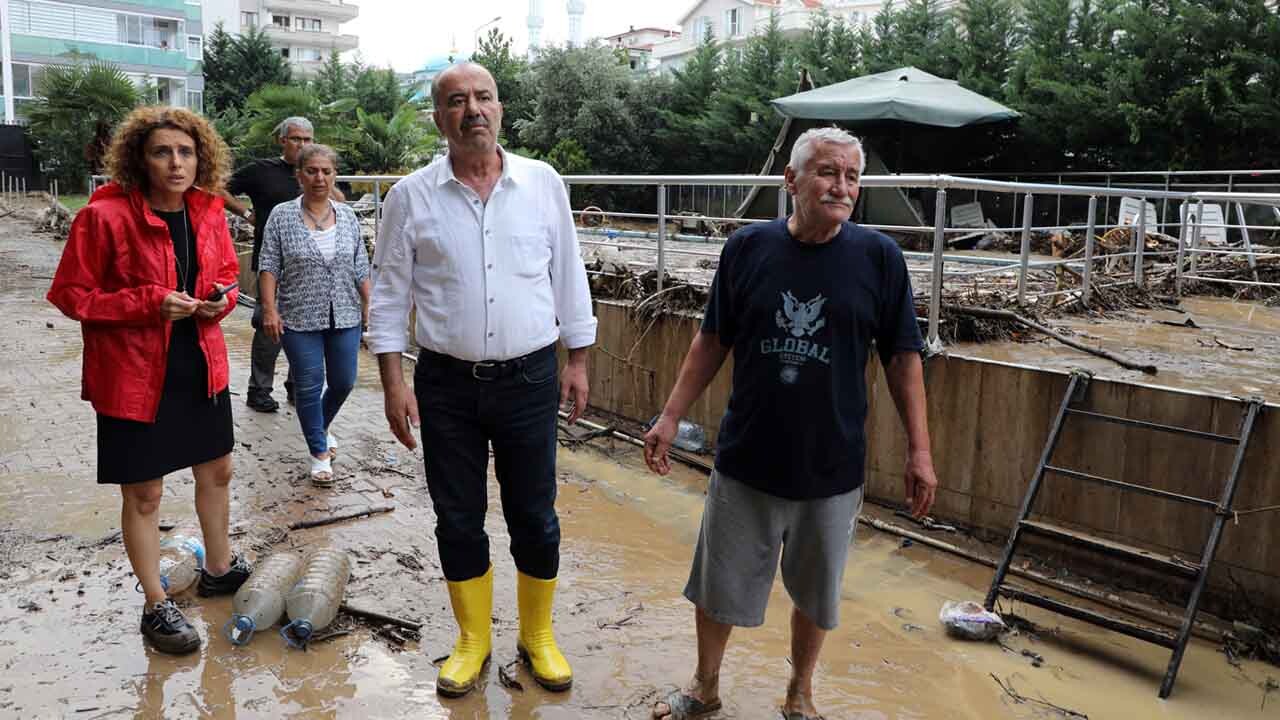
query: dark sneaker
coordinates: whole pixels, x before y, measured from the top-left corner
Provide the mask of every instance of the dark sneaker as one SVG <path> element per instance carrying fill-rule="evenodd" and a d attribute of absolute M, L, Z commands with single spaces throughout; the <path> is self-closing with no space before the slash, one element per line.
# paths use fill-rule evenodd
<path fill-rule="evenodd" d="M 202 569 L 198 583 L 197 592 L 200 597 L 207 597 L 231 594 L 235 593 L 248 578 L 252 572 L 252 566 L 239 554 L 233 555 L 229 570 L 221 576 L 213 576 Z"/>
<path fill-rule="evenodd" d="M 286 380 L 284 384 L 286 392 L 286 398 L 289 405 L 296 405 L 295 396 L 294 385 L 292 381 Z"/>
<path fill-rule="evenodd" d="M 251 393 L 247 396 L 246 403 L 249 408 L 259 412 L 268 413 L 276 412 L 280 405 L 269 394 L 263 393 Z"/>
<path fill-rule="evenodd" d="M 201 640 L 195 629 L 190 625 L 181 611 L 169 598 L 149 608 L 144 609 L 141 620 L 141 633 L 160 652 L 177 655 L 186 654 L 196 651 L 200 646 Z"/>

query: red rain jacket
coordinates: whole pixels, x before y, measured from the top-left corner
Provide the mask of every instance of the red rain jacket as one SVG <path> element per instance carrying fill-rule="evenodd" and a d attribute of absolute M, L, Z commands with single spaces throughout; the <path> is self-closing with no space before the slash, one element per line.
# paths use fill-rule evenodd
<path fill-rule="evenodd" d="M 178 286 L 175 252 L 167 224 L 153 213 L 139 190 L 126 191 L 113 182 L 94 192 L 87 206 L 76 215 L 47 299 L 69 317 L 81 323 L 84 346 L 82 396 L 100 414 L 130 420 L 154 423 L 164 383 L 172 324 L 160 314 L 161 301 Z M 207 298 L 216 282 L 226 286 L 238 279 L 238 260 L 225 218 L 223 199 L 194 188 L 185 195 L 199 265 L 195 281 L 196 298 Z M 219 322 L 235 307 L 239 290 L 232 290 L 226 310 L 214 320 L 195 319 L 209 374 L 207 385 L 211 396 L 228 387 L 228 354 Z"/>

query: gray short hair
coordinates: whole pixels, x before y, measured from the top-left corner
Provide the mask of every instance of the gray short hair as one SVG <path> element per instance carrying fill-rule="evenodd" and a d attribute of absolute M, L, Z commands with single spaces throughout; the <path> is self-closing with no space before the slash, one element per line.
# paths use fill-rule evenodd
<path fill-rule="evenodd" d="M 285 119 L 278 124 L 274 129 L 274 133 L 278 139 L 284 139 L 288 134 L 290 128 L 296 127 L 306 132 L 314 133 L 314 128 L 311 122 L 307 118 L 299 116 L 293 116 Z"/>
<path fill-rule="evenodd" d="M 788 164 L 796 174 L 802 174 L 813 154 L 814 146 L 819 143 L 831 143 L 843 146 L 852 147 L 858 151 L 859 161 L 859 177 L 865 171 L 866 163 L 866 157 L 860 139 L 844 130 L 836 127 L 821 127 L 808 130 L 799 136 L 793 146 Z"/>
<path fill-rule="evenodd" d="M 299 152 L 296 163 L 296 167 L 300 170 L 312 159 L 317 156 L 322 156 L 326 158 L 330 161 L 336 172 L 339 161 L 338 153 L 331 147 L 323 144 L 315 143 L 304 145 Z"/>

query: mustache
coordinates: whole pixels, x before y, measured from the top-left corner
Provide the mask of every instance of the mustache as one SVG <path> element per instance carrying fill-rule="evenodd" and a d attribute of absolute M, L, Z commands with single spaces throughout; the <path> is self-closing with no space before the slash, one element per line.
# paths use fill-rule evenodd
<path fill-rule="evenodd" d="M 464 118 L 462 124 L 462 129 L 469 129 L 473 127 L 488 127 L 489 123 L 487 119 L 482 116 L 475 116 L 477 117 Z"/>
<path fill-rule="evenodd" d="M 833 202 L 842 204 L 851 209 L 853 208 L 853 202 L 848 198 L 837 198 L 828 194 L 824 194 L 820 199 L 820 202 L 825 203 Z"/>

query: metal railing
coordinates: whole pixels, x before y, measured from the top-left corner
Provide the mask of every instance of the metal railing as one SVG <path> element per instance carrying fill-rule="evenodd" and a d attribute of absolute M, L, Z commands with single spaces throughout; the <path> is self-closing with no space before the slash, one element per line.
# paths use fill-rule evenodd
<path fill-rule="evenodd" d="M 931 252 L 905 252 L 913 274 L 929 276 L 928 341 L 937 344 L 944 282 L 948 278 L 970 279 L 981 275 L 1016 273 L 1018 303 L 1076 293 L 1087 304 L 1096 288 L 1145 284 L 1144 261 L 1152 257 L 1174 257 L 1177 293 L 1186 280 L 1280 289 L 1280 282 L 1262 282 L 1256 273 L 1258 259 L 1280 257 L 1280 252 L 1259 251 L 1252 241 L 1251 231 L 1280 232 L 1280 192 L 1242 192 L 1235 188 L 1182 191 L 1137 187 L 1052 184 L 947 175 L 864 176 L 861 188 L 891 188 L 933 192 L 933 222 L 928 226 L 865 224 L 886 232 L 922 234 L 933 238 Z M 619 230 L 579 227 L 580 235 L 606 235 L 606 240 L 579 240 L 582 245 L 656 253 L 657 289 L 661 293 L 667 281 L 669 255 L 716 258 L 718 251 L 671 246 L 673 242 L 723 242 L 724 236 L 683 235 L 668 231 L 669 221 L 702 221 L 740 225 L 773 219 L 702 215 L 684 216 L 670 213 L 671 189 L 709 187 L 776 188 L 778 217 L 786 217 L 789 203 L 782 176 L 733 175 L 671 176 L 625 176 L 583 175 L 563 177 L 567 191 L 574 186 L 611 186 L 650 187 L 654 193 L 654 213 L 611 211 L 596 208 L 573 210 L 575 216 L 653 221 L 655 231 Z M 950 227 L 947 223 L 948 196 L 959 192 L 998 193 L 1021 199 L 1020 223 L 1006 227 Z M 1017 257 L 959 255 L 947 250 L 946 236 L 998 232 L 1017 233 Z M 1033 233 L 1084 231 L 1084 257 L 1032 260 Z M 1084 221 L 1035 225 L 1037 198 L 1072 197 L 1088 201 Z M 1199 259 L 1206 256 L 1244 256 L 1255 275 L 1252 281 L 1199 274 Z M 1079 270 L 1080 286 L 1040 293 L 1032 293 L 1028 279 L 1033 272 L 1055 271 L 1061 266 Z M 339 181 L 373 185 L 373 231 L 379 232 L 383 191 L 404 176 L 338 176 Z M 1099 262 L 1125 259 L 1132 262 L 1132 279 L 1098 286 L 1092 276 Z M 1139 201 L 1134 225 L 1111 221 L 1105 209 L 1099 216 L 1099 204 L 1126 197 Z M 1180 202 L 1178 221 L 1148 227 L 1146 202 Z M 1097 234 L 1118 227 L 1132 228 L 1127 246 L 1117 251 L 1098 253 Z M 1204 247 L 1205 230 L 1219 229 L 1239 231 L 1241 246 Z M 1176 251 L 1149 251 L 1146 246 L 1150 234 L 1177 227 Z M 1278 225 L 1252 225 L 1245 223 L 1245 206 L 1269 206 Z M 1204 223 L 1205 203 L 1223 203 L 1226 208 L 1223 222 Z M 1240 223 L 1226 222 L 1226 214 L 1234 204 Z M 1251 174 L 1280 175 L 1280 171 L 1246 171 Z M 95 175 L 94 184 L 107 179 Z M 1160 173 L 1171 178 L 1179 173 Z"/>

